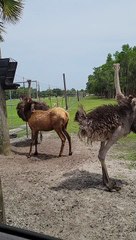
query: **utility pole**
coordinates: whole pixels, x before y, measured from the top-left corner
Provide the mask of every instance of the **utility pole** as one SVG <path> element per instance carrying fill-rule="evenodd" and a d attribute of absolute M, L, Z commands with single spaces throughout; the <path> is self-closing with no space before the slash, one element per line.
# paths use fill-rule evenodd
<path fill-rule="evenodd" d="M 64 88 L 64 92 L 65 102 L 66 110 L 68 110 L 67 96 L 66 85 L 65 74 L 63 72 L 63 78 Z"/>

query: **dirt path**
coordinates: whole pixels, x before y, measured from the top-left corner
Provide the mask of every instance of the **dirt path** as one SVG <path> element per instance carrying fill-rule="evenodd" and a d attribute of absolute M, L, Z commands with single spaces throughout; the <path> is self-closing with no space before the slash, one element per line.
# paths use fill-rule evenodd
<path fill-rule="evenodd" d="M 60 141 L 55 134 L 45 134 L 43 142 L 37 146 L 40 153 L 38 157 L 33 157 L 29 160 L 26 156 L 29 148 L 29 141 L 19 142 L 12 146 L 12 154 L 10 157 L 0 156 L 0 173 L 2 180 L 7 223 L 11 225 L 35 231 L 40 232 L 67 240 L 102 240 L 118 240 L 122 239 L 131 240 L 136 239 L 136 170 L 128 168 L 127 162 L 118 158 L 118 154 L 115 154 L 115 147 L 109 152 L 106 161 L 110 177 L 116 179 L 121 184 L 122 188 L 120 192 L 109 192 L 102 186 L 101 177 L 101 167 L 97 157 L 99 145 L 97 142 L 93 146 L 89 146 L 79 140 L 76 135 L 72 135 L 73 155 L 67 157 L 68 149 L 67 143 L 65 149 L 64 154 L 61 158 L 57 158 L 60 146 Z"/>

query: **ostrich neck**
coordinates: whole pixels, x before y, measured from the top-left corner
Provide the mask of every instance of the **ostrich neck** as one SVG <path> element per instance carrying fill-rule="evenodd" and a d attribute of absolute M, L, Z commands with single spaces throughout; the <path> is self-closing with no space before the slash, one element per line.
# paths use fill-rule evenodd
<path fill-rule="evenodd" d="M 116 94 L 122 93 L 121 92 L 121 91 L 119 79 L 119 69 L 116 68 L 115 71 L 115 78 L 114 76 L 115 82 Z"/>
<path fill-rule="evenodd" d="M 115 86 L 116 92 L 116 96 L 119 95 L 123 96 L 123 95 L 121 91 L 119 77 L 120 64 L 114 64 L 114 72 L 115 70 L 114 75 Z"/>

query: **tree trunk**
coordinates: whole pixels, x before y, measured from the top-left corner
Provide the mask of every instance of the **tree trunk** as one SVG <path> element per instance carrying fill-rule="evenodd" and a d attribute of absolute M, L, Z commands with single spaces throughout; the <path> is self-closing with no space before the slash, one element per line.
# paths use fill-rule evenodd
<path fill-rule="evenodd" d="M 10 144 L 9 131 L 7 121 L 7 115 L 6 106 L 5 91 L 1 88 L 1 84 L 0 86 L 0 154 L 9 155 L 10 153 Z"/>

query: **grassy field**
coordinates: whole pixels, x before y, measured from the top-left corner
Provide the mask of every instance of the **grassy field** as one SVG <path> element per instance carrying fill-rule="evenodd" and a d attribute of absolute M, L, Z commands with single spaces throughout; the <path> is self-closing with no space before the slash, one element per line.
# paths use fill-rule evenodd
<path fill-rule="evenodd" d="M 83 98 L 79 101 L 77 101 L 77 98 L 73 97 L 69 97 L 68 100 L 68 111 L 70 115 L 70 120 L 68 126 L 68 131 L 75 133 L 78 129 L 78 127 L 77 123 L 74 122 L 74 117 L 79 105 L 83 105 L 86 111 L 92 110 L 93 109 L 98 106 L 105 104 L 114 103 L 112 104 L 116 103 L 115 100 L 99 99 L 89 97 Z M 19 101 L 20 100 L 8 100 L 7 103 L 7 107 L 8 119 L 9 129 L 16 128 L 25 123 L 18 117 L 16 110 L 16 107 Z M 41 101 L 46 102 L 50 107 L 57 106 L 64 107 L 65 109 L 65 102 L 64 98 L 60 97 L 56 98 L 55 97 L 51 99 L 47 98 L 43 99 L 41 99 Z"/>

